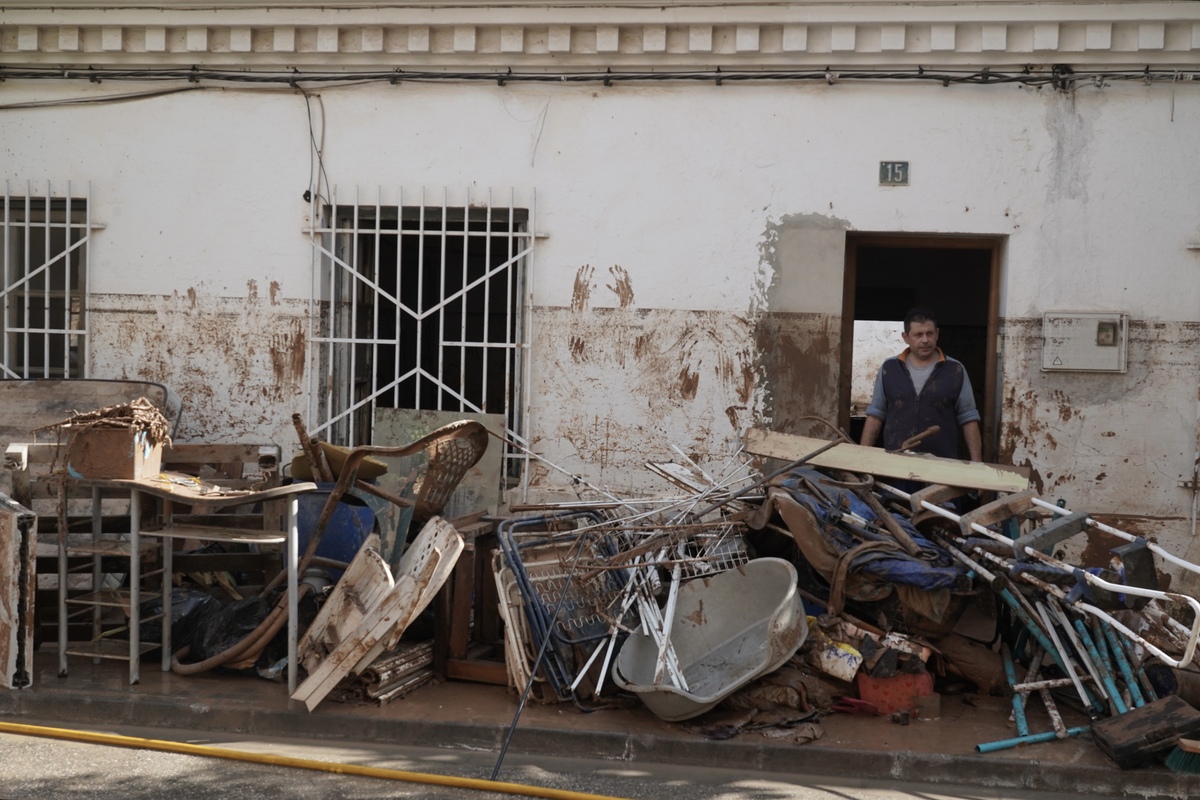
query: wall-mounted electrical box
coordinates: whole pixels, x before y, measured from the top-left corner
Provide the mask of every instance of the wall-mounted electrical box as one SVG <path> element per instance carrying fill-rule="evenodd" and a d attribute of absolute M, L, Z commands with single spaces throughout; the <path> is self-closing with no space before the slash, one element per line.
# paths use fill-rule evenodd
<path fill-rule="evenodd" d="M 1043 353 L 1042 370 L 1049 371 L 1127 372 L 1128 315 L 1118 312 L 1046 312 L 1043 321 Z"/>

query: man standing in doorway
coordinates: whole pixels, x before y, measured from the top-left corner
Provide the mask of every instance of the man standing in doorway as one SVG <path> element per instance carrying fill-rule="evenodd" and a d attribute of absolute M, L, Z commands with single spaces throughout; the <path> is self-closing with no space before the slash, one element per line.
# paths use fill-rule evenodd
<path fill-rule="evenodd" d="M 958 432 L 961 427 L 971 461 L 982 460 L 980 420 L 969 379 L 962 363 L 945 355 L 937 345 L 939 330 L 931 311 L 925 308 L 913 308 L 905 315 L 902 338 L 908 347 L 898 356 L 885 360 L 878 373 L 872 398 L 867 410 L 860 444 L 874 446 L 882 431 L 884 448 L 898 451 L 904 441 L 936 425 L 939 432 L 924 439 L 911 449 L 947 458 L 958 458 Z"/>

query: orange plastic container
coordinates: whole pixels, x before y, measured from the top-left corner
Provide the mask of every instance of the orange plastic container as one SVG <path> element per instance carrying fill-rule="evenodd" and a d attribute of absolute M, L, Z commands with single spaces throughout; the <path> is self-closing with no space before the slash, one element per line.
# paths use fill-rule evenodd
<path fill-rule="evenodd" d="M 887 678 L 874 678 L 860 670 L 855 679 L 859 697 L 875 706 L 882 715 L 890 714 L 897 711 L 909 711 L 918 707 L 917 698 L 934 694 L 932 675 L 927 672 L 916 674 L 900 674 Z"/>

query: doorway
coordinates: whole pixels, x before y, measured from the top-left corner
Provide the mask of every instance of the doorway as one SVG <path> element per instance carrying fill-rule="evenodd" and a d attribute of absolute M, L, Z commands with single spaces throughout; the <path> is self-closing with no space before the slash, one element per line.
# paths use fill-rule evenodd
<path fill-rule="evenodd" d="M 962 362 L 969 376 L 982 419 L 983 456 L 986 461 L 995 460 L 997 405 L 997 351 L 1000 251 L 1003 239 L 993 237 L 960 237 L 848 234 L 843 309 L 839 423 L 858 441 L 877 370 L 883 359 L 897 354 L 905 347 L 900 337 L 903 317 L 914 306 L 927 306 L 937 318 L 940 330 L 939 345 L 946 354 Z M 960 457 L 967 458 L 965 447 L 960 441 Z"/>

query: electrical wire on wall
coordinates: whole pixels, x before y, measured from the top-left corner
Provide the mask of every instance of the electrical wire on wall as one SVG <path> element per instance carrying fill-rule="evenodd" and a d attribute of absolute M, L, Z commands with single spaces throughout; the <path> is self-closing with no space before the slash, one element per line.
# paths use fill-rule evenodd
<path fill-rule="evenodd" d="M 295 88 L 304 98 L 308 123 L 310 146 L 310 169 L 308 187 L 304 194 L 305 202 L 315 203 L 314 208 L 318 207 L 322 201 L 329 202 L 321 191 L 322 182 L 327 188 L 329 184 L 323 161 L 326 127 L 326 116 L 323 100 L 320 94 L 313 94 L 296 84 Z M 314 127 L 312 101 L 315 97 L 320 113 L 320 133 L 319 138 Z"/>
<path fill-rule="evenodd" d="M 1082 86 L 1102 87 L 1119 82 L 1165 83 L 1176 87 L 1188 81 L 1200 86 L 1200 69 L 1115 69 L 1078 71 L 1067 65 L 1058 64 L 1043 68 L 952 70 L 932 71 L 917 67 L 895 70 L 867 70 L 839 71 L 829 67 L 818 70 L 751 70 L 645 71 L 516 72 L 512 70 L 452 71 L 414 71 L 394 70 L 344 71 L 256 70 L 157 68 L 131 69 L 96 67 L 81 68 L 0 66 L 0 81 L 50 80 L 171 82 L 181 80 L 193 85 L 203 82 L 216 85 L 285 85 L 306 93 L 301 84 L 338 88 L 377 83 L 494 83 L 500 86 L 515 83 L 601 84 L 609 86 L 625 83 L 669 83 L 680 82 L 724 84 L 772 82 L 818 83 L 933 83 L 948 87 L 952 85 L 997 85 L 1016 84 L 1070 91 Z M 116 102 L 97 97 L 93 102 Z"/>

